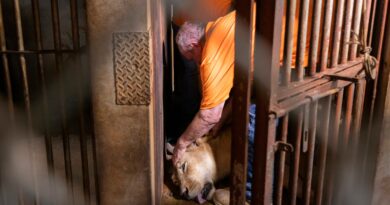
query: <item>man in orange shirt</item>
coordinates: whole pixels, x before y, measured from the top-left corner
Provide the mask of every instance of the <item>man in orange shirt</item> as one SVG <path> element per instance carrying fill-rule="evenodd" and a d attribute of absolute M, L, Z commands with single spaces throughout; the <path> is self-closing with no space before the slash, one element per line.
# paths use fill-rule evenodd
<path fill-rule="evenodd" d="M 182 55 L 189 60 L 193 60 L 198 63 L 201 85 L 201 90 L 202 98 L 200 108 L 191 123 L 180 137 L 176 144 L 172 160 L 174 164 L 180 161 L 182 155 L 188 146 L 196 140 L 204 135 L 220 121 L 225 102 L 229 98 L 229 94 L 233 85 L 234 69 L 234 43 L 235 21 L 235 10 L 225 16 L 220 18 L 213 22 L 208 23 L 205 27 L 201 24 L 185 23 L 181 28 L 176 38 L 179 49 Z"/>
<path fill-rule="evenodd" d="M 176 141 L 189 125 L 198 111 L 200 106 L 201 96 L 200 89 L 198 65 L 193 60 L 188 60 L 180 53 L 176 43 L 173 43 L 172 53 L 174 61 L 172 62 L 167 62 L 172 64 L 172 67 L 168 66 L 169 69 L 164 69 L 164 80 L 166 83 L 164 88 L 165 131 L 166 129 L 167 142 L 172 143 L 176 143 Z M 225 15 L 231 10 L 232 4 L 232 0 L 190 0 L 182 1 L 173 1 L 173 9 L 172 30 L 169 27 L 168 32 L 173 32 L 173 37 L 176 37 L 176 34 L 185 21 L 204 23 L 215 20 L 220 17 Z"/>

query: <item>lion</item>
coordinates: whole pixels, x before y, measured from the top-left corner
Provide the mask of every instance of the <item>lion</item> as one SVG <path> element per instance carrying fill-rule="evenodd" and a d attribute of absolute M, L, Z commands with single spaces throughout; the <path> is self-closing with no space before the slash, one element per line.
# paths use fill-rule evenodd
<path fill-rule="evenodd" d="M 199 203 L 203 203 L 207 201 L 213 200 L 215 204 L 221 204 L 217 199 L 213 199 L 213 195 L 218 196 L 229 194 L 227 190 L 216 190 L 215 185 L 216 182 L 225 178 L 230 175 L 230 169 L 231 137 L 230 128 L 226 128 L 221 130 L 218 136 L 214 138 L 209 136 L 206 136 L 198 140 L 189 147 L 188 147 L 181 160 L 173 169 L 172 180 L 174 184 L 180 187 L 181 196 L 189 200 L 195 200 Z M 168 152 L 173 152 L 173 145 L 167 144 Z M 228 198 L 228 196 L 224 196 L 221 198 Z"/>

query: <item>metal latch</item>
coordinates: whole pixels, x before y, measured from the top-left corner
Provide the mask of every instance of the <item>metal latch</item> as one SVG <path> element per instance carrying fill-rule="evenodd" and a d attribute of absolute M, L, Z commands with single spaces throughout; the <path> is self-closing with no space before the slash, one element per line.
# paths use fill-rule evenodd
<path fill-rule="evenodd" d="M 303 153 L 307 152 L 308 148 L 308 144 L 309 126 L 310 114 L 309 116 L 310 110 L 310 105 L 308 104 L 306 104 L 304 108 L 304 119 L 303 126 L 302 147 L 302 151 Z"/>
<path fill-rule="evenodd" d="M 358 78 L 354 77 L 345 76 L 333 74 L 327 74 L 329 75 L 324 75 L 324 77 L 328 77 L 332 80 L 340 80 L 352 82 L 356 83 L 360 80 Z"/>
<path fill-rule="evenodd" d="M 294 151 L 294 149 L 292 145 L 288 143 L 280 141 L 276 141 L 275 144 L 275 151 L 279 151 L 292 152 Z"/>

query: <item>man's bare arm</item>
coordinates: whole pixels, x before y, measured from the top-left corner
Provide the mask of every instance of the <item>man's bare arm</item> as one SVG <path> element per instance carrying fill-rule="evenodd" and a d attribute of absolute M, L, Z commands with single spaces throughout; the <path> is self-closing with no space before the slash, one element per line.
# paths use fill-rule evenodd
<path fill-rule="evenodd" d="M 199 111 L 194 118 L 190 124 L 178 140 L 175 147 L 173 156 L 172 160 L 174 165 L 180 160 L 182 155 L 185 151 L 187 147 L 191 144 L 197 139 L 208 133 L 210 129 L 218 123 L 221 117 L 223 108 L 224 106 L 224 102 L 211 109 L 204 109 Z"/>

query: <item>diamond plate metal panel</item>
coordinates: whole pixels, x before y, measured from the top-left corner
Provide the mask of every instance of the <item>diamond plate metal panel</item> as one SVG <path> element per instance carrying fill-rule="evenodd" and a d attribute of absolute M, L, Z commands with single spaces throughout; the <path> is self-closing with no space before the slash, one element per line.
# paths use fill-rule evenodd
<path fill-rule="evenodd" d="M 121 105 L 148 105 L 150 102 L 150 77 L 149 42 L 149 36 L 148 32 L 128 32 L 124 33 L 113 33 L 114 55 L 114 67 L 115 77 L 116 99 L 116 104 Z"/>

